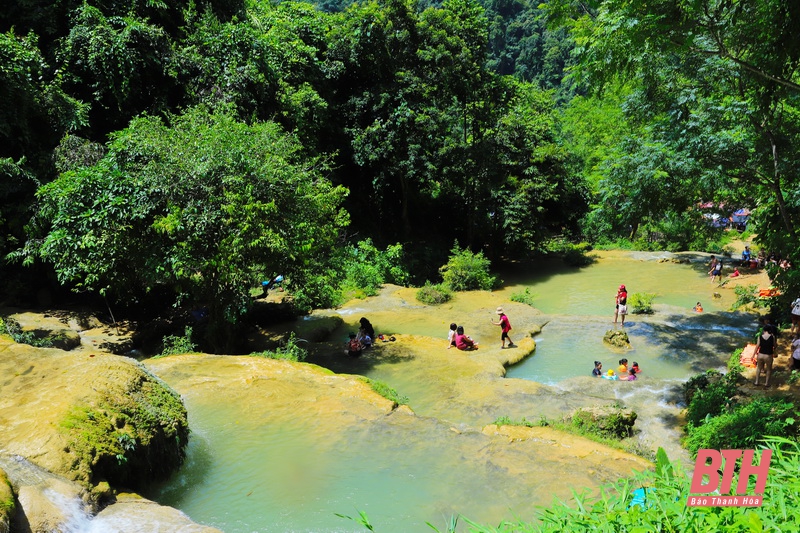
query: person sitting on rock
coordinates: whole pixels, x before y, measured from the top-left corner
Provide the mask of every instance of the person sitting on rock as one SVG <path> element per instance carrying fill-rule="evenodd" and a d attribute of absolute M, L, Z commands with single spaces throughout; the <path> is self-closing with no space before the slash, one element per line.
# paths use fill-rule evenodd
<path fill-rule="evenodd" d="M 361 355 L 363 350 L 363 346 L 357 337 L 355 333 L 351 332 L 349 335 L 349 339 L 345 345 L 347 354 L 352 357 L 357 357 Z"/>
<path fill-rule="evenodd" d="M 464 351 L 469 351 L 478 349 L 478 343 L 474 341 L 470 337 L 465 334 L 463 326 L 458 326 L 456 332 L 456 337 L 455 337 L 457 349 Z"/>

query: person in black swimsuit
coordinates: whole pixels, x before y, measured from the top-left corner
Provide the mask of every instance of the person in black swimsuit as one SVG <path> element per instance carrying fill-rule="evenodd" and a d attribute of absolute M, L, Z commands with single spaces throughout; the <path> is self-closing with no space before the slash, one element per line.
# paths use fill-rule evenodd
<path fill-rule="evenodd" d="M 756 376 L 754 385 L 758 386 L 762 369 L 766 371 L 765 387 L 769 387 L 776 344 L 776 328 L 771 324 L 767 324 L 758 338 L 756 348 L 757 354 L 756 365 Z"/>

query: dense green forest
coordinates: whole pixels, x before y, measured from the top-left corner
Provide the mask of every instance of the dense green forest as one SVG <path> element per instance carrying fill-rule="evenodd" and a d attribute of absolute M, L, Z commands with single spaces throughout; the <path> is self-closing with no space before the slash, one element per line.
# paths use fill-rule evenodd
<path fill-rule="evenodd" d="M 115 305 L 143 308 L 148 298 L 177 305 L 207 306 L 218 337 L 226 337 L 250 306 L 250 288 L 283 273 L 301 308 L 335 304 L 345 279 L 365 278 L 364 264 L 374 265 L 371 278 L 354 284 L 435 282 L 451 251 L 469 250 L 494 262 L 567 249 L 579 242 L 645 248 L 716 250 L 721 230 L 710 227 L 699 204 L 710 202 L 723 217 L 740 208 L 753 210 L 749 226 L 762 248 L 796 261 L 799 188 L 800 5 L 789 2 L 657 1 L 487 0 L 325 2 L 98 0 L 47 3 L 13 0 L 0 7 L 0 245 L 5 299 L 19 303 L 42 287 L 102 296 Z M 793 291 L 800 281 L 792 269 L 778 281 Z"/>

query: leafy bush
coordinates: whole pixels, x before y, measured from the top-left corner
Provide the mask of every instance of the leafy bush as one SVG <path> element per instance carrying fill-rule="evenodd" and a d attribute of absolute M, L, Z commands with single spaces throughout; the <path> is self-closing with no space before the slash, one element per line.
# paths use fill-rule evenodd
<path fill-rule="evenodd" d="M 293 331 L 282 346 L 274 350 L 267 350 L 249 354 L 255 357 L 260 357 L 298 362 L 302 362 L 307 358 L 308 354 L 307 350 L 299 346 L 299 342 L 306 342 L 302 339 L 298 339 Z"/>
<path fill-rule="evenodd" d="M 417 291 L 416 296 L 417 300 L 428 305 L 439 305 L 452 299 L 452 293 L 448 287 L 444 284 L 438 284 L 434 285 L 427 281 L 426 284 Z"/>
<path fill-rule="evenodd" d="M 476 254 L 467 249 L 460 249 L 457 242 L 451 250 L 451 255 L 446 265 L 440 268 L 444 285 L 455 291 L 482 290 L 492 290 L 498 283 L 498 279 L 489 273 L 490 261 L 480 251 Z"/>
<path fill-rule="evenodd" d="M 510 298 L 510 300 L 518 303 L 522 303 L 534 307 L 534 303 L 535 295 L 531 293 L 529 288 L 525 288 L 524 291 L 513 293 Z"/>
<path fill-rule="evenodd" d="M 714 370 L 710 370 L 705 373 L 691 378 L 684 386 L 684 394 L 688 404 L 687 413 L 687 422 L 696 427 L 703 423 L 706 419 L 720 414 L 726 409 L 733 405 L 737 391 L 737 382 L 739 375 L 733 372 L 729 372 L 724 375 Z"/>
<path fill-rule="evenodd" d="M 184 336 L 177 336 L 169 335 L 164 337 L 162 342 L 163 346 L 160 356 L 165 356 L 190 353 L 195 352 L 198 346 L 191 341 L 192 331 L 191 327 L 187 326 L 185 329 Z"/>
<path fill-rule="evenodd" d="M 709 418 L 700 425 L 689 424 L 688 435 L 684 443 L 687 449 L 694 455 L 700 449 L 734 449 L 753 448 L 762 435 L 768 435 L 797 438 L 798 428 L 796 419 L 792 416 L 796 410 L 795 405 L 789 400 L 778 397 L 759 397 L 745 404 L 737 406 L 730 411 Z"/>
<path fill-rule="evenodd" d="M 52 339 L 47 337 L 37 337 L 35 333 L 31 331 L 23 331 L 22 326 L 13 318 L 7 317 L 5 318 L 0 318 L 0 334 L 8 334 L 16 343 L 25 344 L 36 347 L 52 347 L 53 343 Z"/>
<path fill-rule="evenodd" d="M 743 348 L 734 351 L 729 358 L 726 366 L 729 373 L 734 373 L 740 375 L 744 372 L 745 368 L 740 362 L 740 358 Z"/>
<path fill-rule="evenodd" d="M 592 246 L 589 242 L 584 242 L 576 244 L 568 241 L 565 237 L 558 237 L 549 240 L 542 245 L 542 248 L 545 253 L 552 253 L 560 255 L 565 264 L 578 267 L 590 264 L 594 261 L 587 253 L 592 250 Z"/>
<path fill-rule="evenodd" d="M 315 308 L 330 308 L 335 307 L 343 303 L 343 299 L 341 289 L 339 286 L 340 273 L 332 269 L 326 272 L 309 275 L 301 286 L 294 288 L 292 294 L 293 298 L 292 303 L 300 312 L 307 312 Z"/>
<path fill-rule="evenodd" d="M 769 299 L 761 298 L 757 295 L 759 290 L 757 285 L 740 285 L 733 288 L 737 297 L 736 301 L 732 305 L 731 310 L 735 310 L 747 306 L 751 306 L 756 309 L 766 308 L 769 306 L 770 300 Z"/>
<path fill-rule="evenodd" d="M 628 298 L 628 304 L 631 309 L 631 314 L 653 314 L 652 303 L 656 296 L 654 293 L 631 293 Z"/>
<path fill-rule="evenodd" d="M 363 294 L 365 296 L 375 296 L 384 283 L 393 283 L 407 286 L 409 275 L 402 265 L 403 255 L 403 249 L 401 244 L 389 245 L 384 252 L 375 247 L 369 238 L 348 248 L 343 259 L 345 275 L 345 279 L 342 285 L 343 291 L 347 293 Z"/>

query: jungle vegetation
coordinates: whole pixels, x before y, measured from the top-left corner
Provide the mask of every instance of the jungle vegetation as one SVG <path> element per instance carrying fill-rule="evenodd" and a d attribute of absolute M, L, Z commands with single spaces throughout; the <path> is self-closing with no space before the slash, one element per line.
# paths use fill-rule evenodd
<path fill-rule="evenodd" d="M 44 288 L 102 297 L 110 307 L 143 311 L 151 305 L 204 309 L 209 319 L 202 349 L 228 352 L 261 280 L 284 274 L 299 310 L 336 304 L 346 294 L 368 294 L 384 282 L 419 285 L 440 283 L 451 249 L 497 262 L 557 252 L 579 266 L 581 251 L 595 245 L 720 251 L 726 234 L 708 224 L 702 203 L 725 216 L 740 207 L 753 210 L 747 232 L 757 234 L 757 246 L 797 261 L 800 63 L 800 5 L 790 2 L 551 0 L 542 4 L 525 0 L 388 0 L 307 2 L 250 0 L 71 0 L 43 5 L 25 0 L 11 0 L 0 7 L 0 242 L 4 300 L 18 302 Z M 800 284 L 800 276 L 792 269 L 775 281 L 793 295 Z"/>

